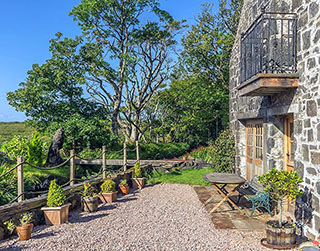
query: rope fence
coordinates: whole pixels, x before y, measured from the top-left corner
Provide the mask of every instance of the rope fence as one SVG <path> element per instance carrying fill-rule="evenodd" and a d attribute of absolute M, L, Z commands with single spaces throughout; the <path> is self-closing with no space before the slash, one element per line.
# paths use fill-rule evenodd
<path fill-rule="evenodd" d="M 136 147 L 132 150 L 128 150 L 125 142 L 122 149 L 117 151 L 107 151 L 105 146 L 102 147 L 102 153 L 95 158 L 92 159 L 84 158 L 76 154 L 74 150 L 70 150 L 70 157 L 58 165 L 50 167 L 42 167 L 32 164 L 25 160 L 23 156 L 19 156 L 17 159 L 17 164 L 4 173 L 0 175 L 0 179 L 1 178 L 16 170 L 17 168 L 17 180 L 18 178 L 17 189 L 18 195 L 7 204 L 11 204 L 16 201 L 20 202 L 24 200 L 25 195 L 31 194 L 34 195 L 39 195 L 43 194 L 48 193 L 48 190 L 40 191 L 29 191 L 25 192 L 24 189 L 25 182 L 24 179 L 24 165 L 27 165 L 33 168 L 41 170 L 52 170 L 60 168 L 64 166 L 69 163 L 70 169 L 69 181 L 61 186 L 65 187 L 69 185 L 73 185 L 77 182 L 84 182 L 90 179 L 97 178 L 102 175 L 102 178 L 105 179 L 118 172 L 123 170 L 125 173 L 127 170 L 127 166 L 128 162 L 127 157 L 127 151 L 131 152 L 136 151 L 136 161 L 133 163 L 136 164 L 140 159 L 140 153 L 139 144 L 136 140 Z M 86 177 L 86 179 L 80 179 L 75 177 L 75 168 L 76 170 L 75 158 L 86 161 L 99 160 L 102 158 L 102 164 L 100 170 L 94 176 Z M 107 170 L 107 154 L 115 154 L 123 152 L 123 165 L 118 169 L 113 172 L 111 169 Z"/>

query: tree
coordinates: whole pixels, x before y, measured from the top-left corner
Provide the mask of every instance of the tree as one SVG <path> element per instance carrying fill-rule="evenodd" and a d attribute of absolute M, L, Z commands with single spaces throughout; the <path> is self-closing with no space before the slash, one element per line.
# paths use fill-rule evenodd
<path fill-rule="evenodd" d="M 197 77 L 206 79 L 207 81 L 215 83 L 217 87 L 222 88 L 228 91 L 229 81 L 229 62 L 233 44 L 236 33 L 243 1 L 231 0 L 230 1 L 222 0 L 219 5 L 219 10 L 217 14 L 213 13 L 212 4 L 207 3 L 203 5 L 203 10 L 196 20 L 196 23 L 182 40 L 183 50 L 180 57 L 180 69 L 182 68 L 185 72 Z"/>
<path fill-rule="evenodd" d="M 19 111 L 25 112 L 26 116 L 30 117 L 29 122 L 40 131 L 44 131 L 52 122 L 63 122 L 71 117 L 74 113 L 78 113 L 85 117 L 96 116 L 106 117 L 100 106 L 83 98 L 83 90 L 80 84 L 83 74 L 78 62 L 78 57 L 74 54 L 81 38 L 71 39 L 66 39 L 59 41 L 62 34 L 57 32 L 56 38 L 51 40 L 50 50 L 53 56 L 42 65 L 33 64 L 32 70 L 28 71 L 28 75 L 25 82 L 20 83 L 20 88 L 13 92 L 10 92 L 6 95 L 10 105 L 14 107 Z"/>
<path fill-rule="evenodd" d="M 141 113 L 155 92 L 168 77 L 170 66 L 168 59 L 169 51 L 174 45 L 174 35 L 180 28 L 181 23 L 176 21 L 166 12 L 159 8 L 159 2 L 155 0 L 82 0 L 80 4 L 72 9 L 71 14 L 81 27 L 85 35 L 85 40 L 82 44 L 79 54 L 81 58 L 82 66 L 86 73 L 85 80 L 86 90 L 97 103 L 101 104 L 110 112 L 113 131 L 117 136 L 120 126 L 127 139 L 137 140 L 137 131 L 141 134 L 143 133 L 139 125 L 141 121 Z M 142 22 L 142 16 L 148 13 L 154 14 L 152 21 Z"/>

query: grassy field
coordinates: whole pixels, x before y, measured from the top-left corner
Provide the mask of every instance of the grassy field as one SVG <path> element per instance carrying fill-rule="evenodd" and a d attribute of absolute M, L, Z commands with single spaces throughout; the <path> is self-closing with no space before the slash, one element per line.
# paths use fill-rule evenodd
<path fill-rule="evenodd" d="M 0 145 L 4 142 L 10 140 L 13 136 L 17 135 L 26 136 L 32 136 L 34 131 L 34 128 L 26 126 L 27 125 L 23 122 L 0 122 Z"/>
<path fill-rule="evenodd" d="M 192 169 L 181 171 L 173 171 L 169 173 L 158 172 L 154 171 L 151 178 L 147 180 L 148 184 L 165 183 L 186 184 L 193 185 L 206 186 L 210 186 L 210 183 L 205 181 L 201 176 L 205 174 L 214 172 L 214 171 L 212 167 L 209 167 L 198 170 L 196 169 Z"/>

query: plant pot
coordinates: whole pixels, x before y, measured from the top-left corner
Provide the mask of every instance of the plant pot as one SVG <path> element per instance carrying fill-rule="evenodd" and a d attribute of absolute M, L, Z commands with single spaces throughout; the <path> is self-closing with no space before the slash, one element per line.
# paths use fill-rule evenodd
<path fill-rule="evenodd" d="M 122 186 L 121 184 L 120 189 L 123 195 L 127 195 L 129 192 L 129 186 L 128 185 L 124 186 Z"/>
<path fill-rule="evenodd" d="M 69 203 L 59 207 L 44 207 L 40 209 L 44 212 L 46 223 L 48 225 L 59 225 L 68 222 L 68 218 L 70 203 Z"/>
<path fill-rule="evenodd" d="M 142 189 L 144 187 L 145 183 L 145 178 L 132 178 L 132 184 L 134 189 Z"/>
<path fill-rule="evenodd" d="M 31 236 L 33 228 L 33 224 L 26 224 L 28 225 L 18 226 L 16 228 L 19 238 L 20 241 L 23 241 L 31 239 Z"/>
<path fill-rule="evenodd" d="M 99 202 L 98 201 L 98 197 L 91 197 L 89 198 L 82 198 L 82 203 L 84 212 L 95 212 L 97 211 Z"/>
<path fill-rule="evenodd" d="M 103 193 L 99 194 L 99 196 L 100 200 L 104 203 L 112 203 L 116 201 L 117 199 L 117 192 L 114 192 L 110 193 Z"/>
<path fill-rule="evenodd" d="M 292 245 L 296 243 L 296 226 L 288 226 L 281 228 L 274 223 L 277 221 L 268 221 L 266 227 L 267 243 L 269 244 L 281 246 L 288 246 Z"/>

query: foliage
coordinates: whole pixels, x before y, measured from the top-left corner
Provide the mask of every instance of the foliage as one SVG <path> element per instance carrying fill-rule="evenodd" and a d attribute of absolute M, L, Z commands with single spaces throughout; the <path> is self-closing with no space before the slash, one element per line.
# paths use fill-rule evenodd
<path fill-rule="evenodd" d="M 97 197 L 97 194 L 95 189 L 92 185 L 88 183 L 84 183 L 83 186 L 83 191 L 81 193 L 82 197 L 87 198 Z"/>
<path fill-rule="evenodd" d="M 110 128 L 110 124 L 108 121 L 100 119 L 94 116 L 88 117 L 83 116 L 79 113 L 74 114 L 63 122 L 55 122 L 50 124 L 46 131 L 48 135 L 53 135 L 57 129 L 62 128 L 64 129 L 65 138 L 64 145 L 64 149 L 68 150 L 73 149 L 77 149 L 81 150 L 85 148 L 92 148 L 90 149 L 100 148 L 104 145 L 108 147 L 112 146 L 115 140 L 115 136 L 111 133 Z"/>
<path fill-rule="evenodd" d="M 6 221 L 3 223 L 7 228 L 10 233 L 12 233 L 15 229 L 17 225 L 23 226 L 29 224 L 30 224 L 31 221 L 33 217 L 31 212 L 25 212 L 27 213 L 23 213 L 20 218 L 18 223 L 16 223 L 14 219 L 9 219 L 11 220 Z"/>
<path fill-rule="evenodd" d="M 101 187 L 101 193 L 110 193 L 115 192 L 116 186 L 115 182 L 112 180 L 108 179 L 101 185 L 100 189 Z"/>
<path fill-rule="evenodd" d="M 180 171 L 172 171 L 168 173 L 161 172 L 157 171 L 153 171 L 147 182 L 150 184 L 163 183 L 188 184 L 191 185 L 206 186 L 210 186 L 210 183 L 205 181 L 202 177 L 202 175 L 209 173 L 211 173 L 215 171 L 214 169 L 210 167 L 205 167 L 207 168 L 197 169 L 191 169 Z"/>
<path fill-rule="evenodd" d="M 19 221 L 20 221 L 20 225 L 22 226 L 26 225 L 30 223 L 32 219 L 32 213 L 28 212 L 30 213 L 27 212 L 25 213 L 21 216 L 21 217 Z"/>
<path fill-rule="evenodd" d="M 120 185 L 121 186 L 127 186 L 128 184 L 127 185 L 127 181 L 128 180 L 125 179 L 121 180 Z"/>
<path fill-rule="evenodd" d="M 140 162 L 138 162 L 140 161 L 136 162 L 133 168 L 132 174 L 132 178 L 142 178 L 142 174 L 140 166 Z"/>
<path fill-rule="evenodd" d="M 16 160 L 18 156 L 27 156 L 28 150 L 29 140 L 27 137 L 23 136 L 14 136 L 10 141 L 6 142 L 1 145 L 0 151 L 5 153 L 12 159 Z"/>
<path fill-rule="evenodd" d="M 205 160 L 212 163 L 214 167 L 217 172 L 232 172 L 234 166 L 235 150 L 235 146 L 233 132 L 229 129 L 227 129 L 220 133 L 218 138 L 216 140 L 213 145 L 209 150 L 207 157 Z"/>
<path fill-rule="evenodd" d="M 28 143 L 27 156 L 27 161 L 32 164 L 39 166 L 42 166 L 44 158 L 43 145 L 42 141 L 41 140 L 41 136 L 39 132 L 37 131 L 35 131 L 33 136 L 29 144 Z"/>
<path fill-rule="evenodd" d="M 278 170 L 274 168 L 267 173 L 263 175 L 258 177 L 258 181 L 264 186 L 266 192 L 268 192 L 271 198 L 276 201 L 280 201 L 280 215 L 279 222 L 280 228 L 282 225 L 282 212 L 283 202 L 285 198 L 293 199 L 302 194 L 302 191 L 299 190 L 299 185 L 302 181 L 302 178 L 298 175 L 296 171 Z"/>
<path fill-rule="evenodd" d="M 65 202 L 66 201 L 66 197 L 62 188 L 62 187 L 57 184 L 55 180 L 52 180 L 50 184 L 47 201 L 47 206 L 50 207 L 58 207 L 62 206 Z"/>
<path fill-rule="evenodd" d="M 140 147 L 141 152 L 140 154 L 140 158 L 143 159 L 163 159 L 167 158 L 168 159 L 181 156 L 189 150 L 190 146 L 186 143 L 151 143 L 147 144 L 141 144 Z"/>

